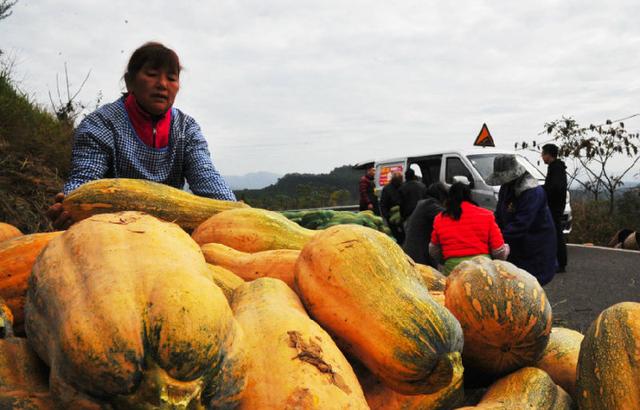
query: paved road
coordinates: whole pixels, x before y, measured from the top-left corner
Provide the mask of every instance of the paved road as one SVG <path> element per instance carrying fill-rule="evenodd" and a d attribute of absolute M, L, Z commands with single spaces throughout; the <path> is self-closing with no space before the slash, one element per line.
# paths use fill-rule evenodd
<path fill-rule="evenodd" d="M 568 250 L 569 263 L 567 273 L 557 274 L 552 281 L 544 287 L 553 309 L 554 325 L 569 327 L 584 333 L 592 322 L 602 310 L 616 303 L 624 301 L 631 301 L 640 302 L 640 252 L 627 251 L 604 248 L 569 245 Z"/>

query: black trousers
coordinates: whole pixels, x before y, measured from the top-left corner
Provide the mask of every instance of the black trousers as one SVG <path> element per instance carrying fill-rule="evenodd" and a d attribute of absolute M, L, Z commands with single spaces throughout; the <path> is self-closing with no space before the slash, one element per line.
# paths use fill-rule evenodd
<path fill-rule="evenodd" d="M 561 221 L 561 217 L 554 217 L 554 224 L 556 229 L 557 241 L 557 256 L 558 264 L 560 269 L 564 269 L 567 264 L 567 250 L 565 238 L 563 233 L 563 229 Z"/>

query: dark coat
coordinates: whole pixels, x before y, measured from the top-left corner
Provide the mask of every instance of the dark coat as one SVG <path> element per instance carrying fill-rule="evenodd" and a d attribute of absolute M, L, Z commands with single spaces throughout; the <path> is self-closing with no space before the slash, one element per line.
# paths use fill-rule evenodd
<path fill-rule="evenodd" d="M 374 190 L 375 188 L 375 184 L 373 178 L 366 175 L 360 178 L 359 187 L 359 192 L 360 196 L 359 203 L 359 207 L 360 211 L 368 210 L 369 203 L 373 205 L 372 211 L 373 211 L 375 215 L 380 215 L 379 202 Z"/>
<path fill-rule="evenodd" d="M 381 194 L 380 203 L 380 210 L 383 217 L 387 222 L 390 216 L 390 212 L 391 208 L 397 205 L 401 205 L 402 198 L 399 190 L 399 186 L 395 185 L 392 183 L 388 183 L 382 190 Z"/>
<path fill-rule="evenodd" d="M 544 189 L 546 193 L 549 207 L 553 217 L 559 221 L 563 215 L 566 201 L 567 185 L 566 166 L 563 161 L 557 159 L 549 164 L 544 186 Z"/>
<path fill-rule="evenodd" d="M 516 187 L 514 183 L 501 186 L 496 212 L 496 220 L 502 231 L 505 242 L 509 244 L 511 251 L 508 261 L 525 270 L 536 277 L 541 285 L 548 283 L 554 276 L 557 268 L 556 251 L 556 234 L 553 220 L 547 204 L 547 199 L 543 187 L 539 186 L 527 189 L 516 196 Z"/>
<path fill-rule="evenodd" d="M 429 255 L 428 248 L 433 228 L 433 223 L 436 216 L 445 209 L 441 205 L 435 198 L 428 197 L 419 201 L 410 217 L 405 225 L 405 241 L 403 247 L 404 250 L 415 262 L 428 265 L 437 268 L 437 263 Z"/>
<path fill-rule="evenodd" d="M 400 187 L 400 193 L 402 197 L 401 208 L 401 217 L 406 221 L 414 210 L 418 202 L 427 197 L 427 188 L 423 183 L 417 180 L 408 180 Z"/>

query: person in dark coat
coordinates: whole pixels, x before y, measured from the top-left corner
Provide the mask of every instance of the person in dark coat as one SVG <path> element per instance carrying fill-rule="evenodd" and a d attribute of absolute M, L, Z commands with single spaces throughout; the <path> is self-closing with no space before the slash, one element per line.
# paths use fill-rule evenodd
<path fill-rule="evenodd" d="M 443 204 L 447 196 L 447 188 L 443 183 L 437 182 L 428 187 L 426 193 L 426 198 L 419 201 L 411 215 L 405 224 L 405 241 L 403 247 L 405 253 L 411 257 L 415 262 L 431 266 L 437 269 L 437 262 L 429 255 L 428 246 L 431 236 L 434 220 L 437 215 L 444 210 Z"/>
<path fill-rule="evenodd" d="M 375 176 L 375 168 L 370 166 L 367 170 L 365 175 L 360 179 L 359 186 L 359 192 L 360 196 L 359 201 L 359 210 L 362 211 L 369 210 L 373 211 L 375 215 L 380 215 L 379 202 L 374 190 L 375 186 L 374 178 Z"/>
<path fill-rule="evenodd" d="M 518 163 L 515 155 L 499 155 L 494 160 L 494 170 L 487 180 L 490 185 L 501 185 L 495 213 L 497 222 L 502 232 L 505 242 L 509 244 L 511 251 L 508 261 L 525 270 L 537 278 L 540 284 L 544 285 L 551 281 L 557 270 L 555 226 L 547 202 L 546 194 L 543 188 L 533 176 L 528 173 L 522 165 Z"/>
<path fill-rule="evenodd" d="M 394 172 L 390 181 L 382 190 L 380 202 L 380 209 L 382 216 L 389 227 L 398 244 L 402 244 L 405 238 L 405 234 L 400 216 L 401 196 L 399 190 L 403 182 L 403 176 L 401 172 Z"/>
<path fill-rule="evenodd" d="M 567 187 L 566 165 L 558 157 L 558 147 L 553 144 L 547 144 L 542 147 L 542 159 L 548 166 L 544 187 L 547 197 L 548 203 L 556 230 L 558 268 L 558 272 L 565 272 L 567 263 L 567 250 L 563 232 L 562 219 L 566 203 Z"/>
<path fill-rule="evenodd" d="M 408 220 L 411 214 L 414 210 L 419 200 L 424 199 L 426 195 L 427 188 L 423 183 L 419 181 L 413 169 L 410 168 L 405 171 L 405 182 L 400 189 L 400 193 L 402 197 L 401 214 L 402 218 L 404 221 Z"/>

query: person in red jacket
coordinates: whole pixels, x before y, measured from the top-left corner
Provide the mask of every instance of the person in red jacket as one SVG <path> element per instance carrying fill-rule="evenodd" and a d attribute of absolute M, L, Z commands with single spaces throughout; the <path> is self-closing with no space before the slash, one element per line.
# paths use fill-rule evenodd
<path fill-rule="evenodd" d="M 470 186 L 456 181 L 450 188 L 446 202 L 446 209 L 435 217 L 429 250 L 430 254 L 436 261 L 444 262 L 444 272 L 447 276 L 460 262 L 480 255 L 502 260 L 506 260 L 509 252 L 509 247 L 505 242 L 492 212 L 476 205 L 471 198 Z"/>

